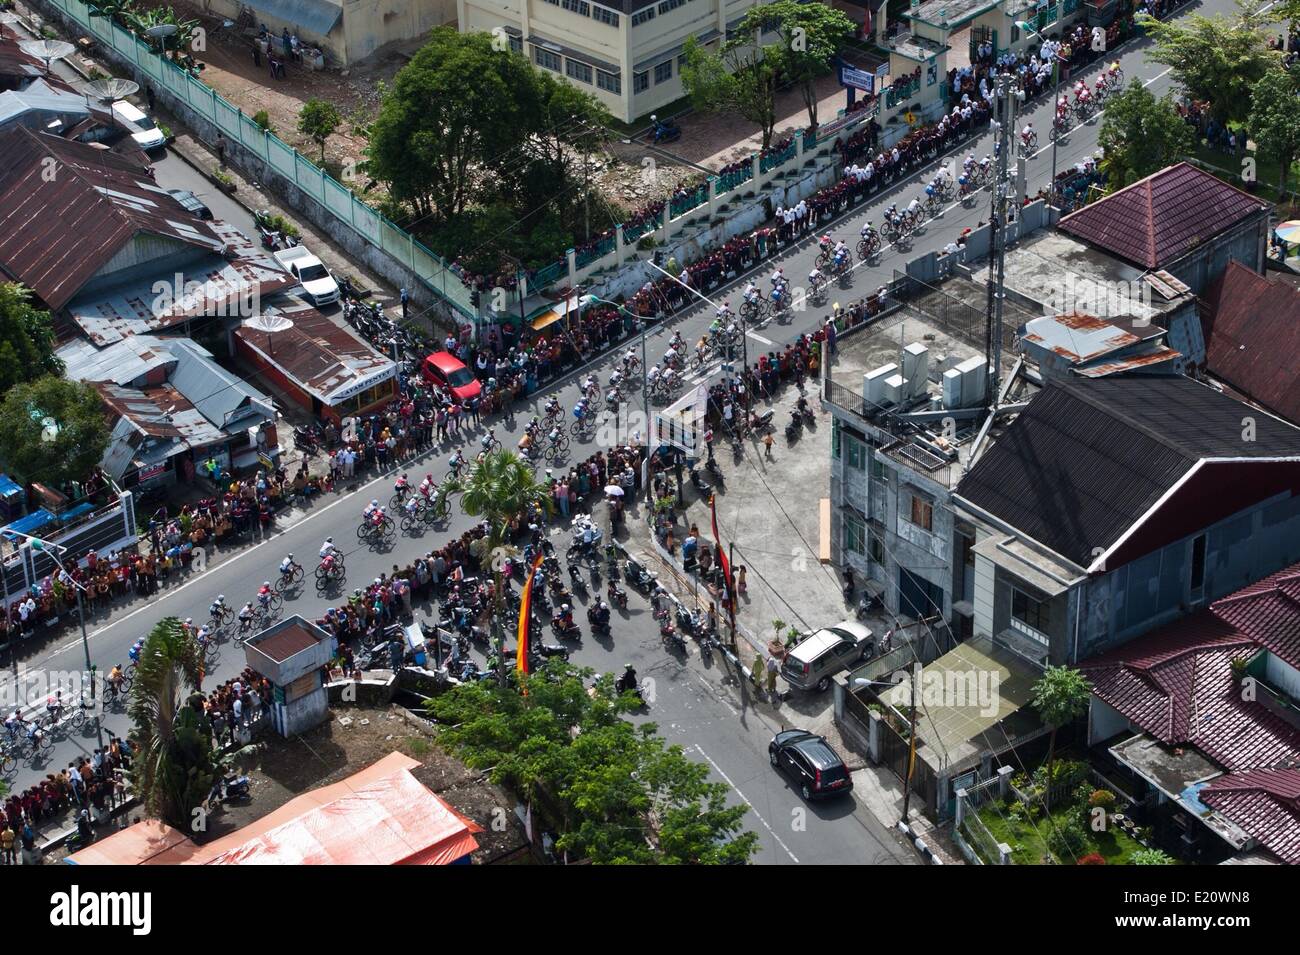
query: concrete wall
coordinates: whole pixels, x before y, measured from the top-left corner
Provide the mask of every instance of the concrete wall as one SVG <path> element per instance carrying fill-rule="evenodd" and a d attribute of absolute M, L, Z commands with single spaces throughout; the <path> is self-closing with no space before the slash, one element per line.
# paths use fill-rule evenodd
<path fill-rule="evenodd" d="M 367 57 L 389 44 L 407 41 L 423 36 L 437 26 L 453 23 L 457 16 L 455 0 L 345 0 L 343 8 L 342 32 L 347 64 L 354 63 Z"/>
<path fill-rule="evenodd" d="M 1230 261 L 1239 261 L 1263 275 L 1268 229 L 1268 212 L 1262 211 L 1236 228 L 1216 237 L 1185 256 L 1167 265 L 1165 269 L 1187 285 L 1194 294 L 1200 295 L 1222 275 Z"/>

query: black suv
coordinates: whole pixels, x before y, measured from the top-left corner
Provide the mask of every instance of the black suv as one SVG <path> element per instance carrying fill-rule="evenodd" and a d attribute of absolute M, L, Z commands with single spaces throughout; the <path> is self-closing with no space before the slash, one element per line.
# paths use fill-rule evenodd
<path fill-rule="evenodd" d="M 772 766 L 784 772 L 799 786 L 802 797 L 807 800 L 850 792 L 853 786 L 849 772 L 844 762 L 823 737 L 801 729 L 790 729 L 778 733 L 769 744 L 769 756 Z"/>

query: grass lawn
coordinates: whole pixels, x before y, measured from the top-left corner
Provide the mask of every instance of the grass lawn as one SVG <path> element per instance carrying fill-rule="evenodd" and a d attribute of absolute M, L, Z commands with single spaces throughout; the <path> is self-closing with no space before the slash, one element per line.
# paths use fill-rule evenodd
<path fill-rule="evenodd" d="M 1203 144 L 1196 145 L 1191 157 L 1208 167 L 1227 183 L 1243 189 L 1240 161 L 1226 153 Z M 1279 202 L 1278 187 L 1280 168 L 1278 163 L 1258 158 L 1256 169 L 1258 188 L 1255 194 L 1268 201 L 1275 203 Z M 1300 181 L 1300 162 L 1292 165 L 1287 184 L 1288 195 L 1293 196 Z M 1245 155 L 1255 156 L 1249 152 Z"/>
<path fill-rule="evenodd" d="M 996 840 L 1012 847 L 1012 862 L 1018 865 L 1038 865 L 1047 852 L 1044 840 L 1051 831 L 1051 825 L 1043 816 L 1031 822 L 1027 820 L 1016 821 L 1010 818 L 1011 800 L 1000 804 L 989 804 L 977 814 Z M 1105 858 L 1107 865 L 1127 865 L 1132 855 L 1143 848 L 1138 842 L 1119 829 L 1091 834 L 1097 852 Z M 1074 806 L 1053 809 L 1052 816 L 1058 826 L 1073 822 L 1077 812 Z M 1071 859 L 1064 864 L 1073 864 Z"/>

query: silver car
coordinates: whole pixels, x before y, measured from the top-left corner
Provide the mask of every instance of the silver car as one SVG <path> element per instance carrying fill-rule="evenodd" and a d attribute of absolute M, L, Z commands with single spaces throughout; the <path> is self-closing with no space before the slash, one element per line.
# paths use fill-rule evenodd
<path fill-rule="evenodd" d="M 805 637 L 787 654 L 780 672 L 790 687 L 797 690 L 815 690 L 822 693 L 829 688 L 831 679 L 837 673 L 871 657 L 874 646 L 873 632 L 869 628 L 854 620 L 847 620 L 833 626 L 820 629 Z"/>

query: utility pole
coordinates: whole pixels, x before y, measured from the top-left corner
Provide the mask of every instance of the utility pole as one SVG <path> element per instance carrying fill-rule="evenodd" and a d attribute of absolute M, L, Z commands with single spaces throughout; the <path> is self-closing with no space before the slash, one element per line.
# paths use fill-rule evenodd
<path fill-rule="evenodd" d="M 1010 95 L 1010 78 L 1004 75 L 999 81 L 999 96 L 1006 105 L 1001 132 L 1002 139 L 998 153 L 992 199 L 993 207 L 990 224 L 991 254 L 987 293 L 986 316 L 986 360 L 990 366 L 988 386 L 989 403 L 992 415 L 999 394 L 1005 264 L 1005 228 L 1008 200 L 1011 187 L 1008 171 L 1010 154 L 1015 144 L 1014 126 L 1015 120 L 1014 97 Z"/>
<path fill-rule="evenodd" d="M 921 676 L 921 666 L 919 658 L 915 665 L 911 679 L 911 707 L 909 719 L 909 755 L 904 790 L 904 797 L 901 821 L 906 824 L 909 814 L 916 749 L 917 684 Z"/>

